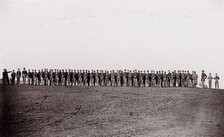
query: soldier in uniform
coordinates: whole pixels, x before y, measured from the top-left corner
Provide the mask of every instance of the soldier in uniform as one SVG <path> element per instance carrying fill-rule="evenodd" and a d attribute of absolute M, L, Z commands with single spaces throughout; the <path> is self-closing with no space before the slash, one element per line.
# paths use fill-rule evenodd
<path fill-rule="evenodd" d="M 17 80 L 17 84 L 20 84 L 21 72 L 19 68 L 16 74 Z"/>
<path fill-rule="evenodd" d="M 22 75 L 23 80 L 23 84 L 26 84 L 26 81 L 28 73 L 27 72 L 25 68 L 23 68 Z"/>
<path fill-rule="evenodd" d="M 52 76 L 53 82 L 52 83 L 53 85 L 57 85 L 57 75 L 56 77 L 57 70 L 55 68 L 54 71 L 52 69 Z"/>
<path fill-rule="evenodd" d="M 40 70 L 38 70 L 37 77 L 38 81 L 38 85 L 41 85 L 41 74 Z"/>
<path fill-rule="evenodd" d="M 202 70 L 201 79 L 202 84 L 202 88 L 205 88 L 205 84 L 204 83 L 207 77 L 207 76 L 204 72 L 204 70 Z"/>
<path fill-rule="evenodd" d="M 212 73 L 209 73 L 208 80 L 209 89 L 213 88 L 212 87 L 212 82 L 213 78 L 211 74 Z"/>
<path fill-rule="evenodd" d="M 62 85 L 62 72 L 63 71 L 59 70 L 57 75 L 58 79 L 58 85 Z"/>
<path fill-rule="evenodd" d="M 192 87 L 191 78 L 192 77 L 189 71 L 187 71 L 186 77 L 187 87 Z"/>
<path fill-rule="evenodd" d="M 2 74 L 3 78 L 2 77 L 3 83 L 3 85 L 9 85 L 10 83 L 8 75 L 8 73 L 11 73 L 11 71 L 7 71 L 5 68 Z"/>
<path fill-rule="evenodd" d="M 124 69 L 123 76 L 123 86 L 127 87 L 128 78 L 128 74 L 126 70 L 127 69 Z"/>
<path fill-rule="evenodd" d="M 163 73 L 163 78 L 162 87 L 167 87 L 167 75 L 165 70 Z"/>
<path fill-rule="evenodd" d="M 171 72 L 172 71 L 168 70 L 167 79 L 167 86 L 170 87 L 171 85 Z"/>
<path fill-rule="evenodd" d="M 70 70 L 69 68 L 69 84 L 67 85 L 73 86 L 74 80 L 74 75 L 73 70 Z"/>
<path fill-rule="evenodd" d="M 14 70 L 13 70 L 11 74 L 11 85 L 14 85 L 15 84 L 15 80 L 16 74 Z"/>
<path fill-rule="evenodd" d="M 34 85 L 38 85 L 38 74 L 35 68 L 34 73 Z"/>
<path fill-rule="evenodd" d="M 128 74 L 128 86 L 131 86 L 129 87 L 133 86 L 133 80 L 134 76 L 131 70 L 130 70 Z"/>
<path fill-rule="evenodd" d="M 28 71 L 28 75 L 27 73 L 28 77 L 28 85 L 32 84 L 31 83 L 31 79 L 32 75 L 30 69 Z"/>
<path fill-rule="evenodd" d="M 215 83 L 215 89 L 219 89 L 219 79 L 220 79 L 218 75 L 216 74 L 218 73 L 214 74 L 217 75 L 214 77 Z"/>
<path fill-rule="evenodd" d="M 192 86 L 194 88 L 197 86 L 198 82 L 198 76 L 195 71 L 192 71 L 192 77 L 193 81 Z"/>

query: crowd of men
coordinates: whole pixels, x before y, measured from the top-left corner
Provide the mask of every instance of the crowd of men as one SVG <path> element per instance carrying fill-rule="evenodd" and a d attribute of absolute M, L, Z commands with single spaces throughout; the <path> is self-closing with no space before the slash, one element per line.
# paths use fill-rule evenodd
<path fill-rule="evenodd" d="M 195 71 L 190 72 L 186 71 L 175 70 L 171 72 L 170 69 L 168 72 L 164 71 L 152 71 L 146 70 L 142 71 L 138 70 L 130 71 L 132 70 L 119 70 L 115 71 L 113 70 L 109 71 L 105 70 L 80 70 L 65 69 L 60 70 L 58 69 L 50 70 L 46 69 L 36 70 L 26 70 L 24 67 L 23 70 L 18 69 L 17 71 L 8 71 L 4 68 L 3 77 L 3 84 L 7 85 L 8 84 L 14 85 L 15 84 L 39 85 L 48 85 L 81 86 L 111 86 L 142 87 L 197 87 L 198 83 L 198 76 Z M 209 77 L 202 71 L 201 81 L 202 85 L 201 85 L 204 89 L 205 87 L 204 81 L 208 78 L 209 82 L 209 88 L 211 88 L 212 79 L 215 79 L 215 88 L 219 88 L 218 82 L 219 78 L 217 75 L 213 78 L 210 73 Z M 9 80 L 8 73 L 12 74 Z"/>

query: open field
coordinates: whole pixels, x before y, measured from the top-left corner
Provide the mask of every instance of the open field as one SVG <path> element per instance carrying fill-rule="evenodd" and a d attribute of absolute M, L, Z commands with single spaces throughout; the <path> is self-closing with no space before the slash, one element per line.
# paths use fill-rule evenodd
<path fill-rule="evenodd" d="M 111 87 L 72 87 L 36 86 L 21 86 L 0 86 L 0 97 L 1 117 L 1 137 L 5 137 L 9 136 L 16 137 L 80 137 L 132 137 L 224 137 L 224 90 L 195 89 L 185 88 L 145 88 Z"/>

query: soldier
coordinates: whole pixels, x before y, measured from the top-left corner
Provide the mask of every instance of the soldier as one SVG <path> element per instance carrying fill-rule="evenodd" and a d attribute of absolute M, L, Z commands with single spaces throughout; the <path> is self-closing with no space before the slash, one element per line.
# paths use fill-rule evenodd
<path fill-rule="evenodd" d="M 171 72 L 172 71 L 168 70 L 167 79 L 167 86 L 170 87 L 171 85 Z"/>
<path fill-rule="evenodd" d="M 201 79 L 202 84 L 202 88 L 206 88 L 205 87 L 204 83 L 207 77 L 207 76 L 204 72 L 204 70 L 202 70 Z"/>
<path fill-rule="evenodd" d="M 187 87 L 192 87 L 191 78 L 192 76 L 188 70 L 186 76 Z"/>
<path fill-rule="evenodd" d="M 44 78 L 44 85 L 48 85 L 48 69 L 45 69 L 45 71 L 44 75 L 45 73 Z"/>
<path fill-rule="evenodd" d="M 78 69 L 76 73 L 76 70 L 74 70 L 74 86 L 78 86 L 78 81 L 79 77 L 78 72 L 79 74 L 79 70 Z"/>
<path fill-rule="evenodd" d="M 52 81 L 53 79 L 52 83 L 53 85 L 57 85 L 57 73 L 56 75 L 57 71 L 55 68 L 54 71 L 52 69 Z"/>
<path fill-rule="evenodd" d="M 31 79 L 32 75 L 30 69 L 28 71 L 28 85 L 32 84 L 31 83 Z"/>
<path fill-rule="evenodd" d="M 156 83 L 155 76 L 155 71 L 151 70 L 151 87 L 155 87 Z"/>
<path fill-rule="evenodd" d="M 193 84 L 194 89 L 197 85 L 198 83 L 198 76 L 195 71 L 191 72 L 194 74 L 192 74 Z"/>
<path fill-rule="evenodd" d="M 185 72 L 186 71 L 182 70 L 181 77 L 181 87 L 185 87 Z"/>
<path fill-rule="evenodd" d="M 39 69 L 37 75 L 38 81 L 38 85 L 41 85 L 41 73 Z"/>
<path fill-rule="evenodd" d="M 64 73 L 64 85 L 67 86 L 68 82 L 68 73 L 67 68 Z"/>
<path fill-rule="evenodd" d="M 74 75 L 73 70 L 70 70 L 69 68 L 69 81 L 68 85 L 73 86 L 74 80 Z"/>
<path fill-rule="evenodd" d="M 63 71 L 59 70 L 57 75 L 58 79 L 58 85 L 62 85 L 62 72 Z"/>
<path fill-rule="evenodd" d="M 34 85 L 38 85 L 38 74 L 35 68 L 34 73 Z"/>
<path fill-rule="evenodd" d="M 214 77 L 215 81 L 215 89 L 219 89 L 219 79 L 220 79 L 218 75 L 216 74 L 218 73 L 214 74 L 217 75 Z"/>
<path fill-rule="evenodd" d="M 165 70 L 163 73 L 163 80 L 162 87 L 167 87 L 167 75 Z"/>
<path fill-rule="evenodd" d="M 129 87 L 133 86 L 133 80 L 134 76 L 131 70 L 130 70 L 128 74 L 127 73 L 128 77 L 128 84 L 127 82 L 128 86 L 131 86 Z"/>
<path fill-rule="evenodd" d="M 3 78 L 2 77 L 3 81 L 3 85 L 9 85 L 10 83 L 8 75 L 8 73 L 11 73 L 11 71 L 7 71 L 5 68 L 2 74 Z"/>
<path fill-rule="evenodd" d="M 23 84 L 26 84 L 26 81 L 28 73 L 27 72 L 25 68 L 23 68 L 22 75 L 23 80 Z"/>
<path fill-rule="evenodd" d="M 121 86 L 121 79 L 120 75 L 121 75 L 119 70 L 117 70 L 117 75 L 116 73 L 117 79 L 117 84 L 115 85 L 120 86 Z"/>
<path fill-rule="evenodd" d="M 212 87 L 212 82 L 213 78 L 211 74 L 212 73 L 209 73 L 208 80 L 209 89 L 213 88 Z"/>
<path fill-rule="evenodd" d="M 142 86 L 145 87 L 146 87 L 146 72 L 147 71 L 143 70 L 142 77 Z"/>
<path fill-rule="evenodd" d="M 115 74 L 113 69 L 111 72 L 111 86 L 113 86 L 114 88 L 115 84 Z"/>
<path fill-rule="evenodd" d="M 34 85 L 34 70 L 32 70 L 31 75 L 32 73 L 31 78 L 31 84 Z"/>
<path fill-rule="evenodd" d="M 87 74 L 87 85 L 90 86 L 90 71 L 88 69 Z"/>
<path fill-rule="evenodd" d="M 82 86 L 82 71 L 80 69 L 78 72 L 78 86 Z"/>
<path fill-rule="evenodd" d="M 127 87 L 128 83 L 128 73 L 126 69 L 124 69 L 123 76 L 123 86 Z"/>
<path fill-rule="evenodd" d="M 14 69 L 11 74 L 11 85 L 14 85 L 15 83 L 15 79 L 16 75 Z"/>
<path fill-rule="evenodd" d="M 178 71 L 176 75 L 176 86 L 179 87 L 181 86 L 181 73 L 178 69 Z"/>
<path fill-rule="evenodd" d="M 16 74 L 17 80 L 17 84 L 20 84 L 21 72 L 19 68 Z"/>
<path fill-rule="evenodd" d="M 41 69 L 41 85 L 44 85 L 45 79 L 45 71 L 44 73 L 43 69 Z"/>

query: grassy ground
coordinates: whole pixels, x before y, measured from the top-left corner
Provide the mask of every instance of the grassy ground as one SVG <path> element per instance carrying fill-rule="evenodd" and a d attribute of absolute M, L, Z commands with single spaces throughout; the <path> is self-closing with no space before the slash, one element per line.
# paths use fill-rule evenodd
<path fill-rule="evenodd" d="M 195 89 L 185 88 L 139 88 L 117 87 L 72 87 L 36 86 L 21 86 L 1 86 L 0 91 L 1 123 L 1 136 L 24 137 L 76 137 L 128 137 L 132 136 L 137 137 L 224 137 L 224 90 Z"/>

